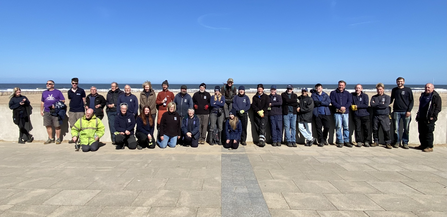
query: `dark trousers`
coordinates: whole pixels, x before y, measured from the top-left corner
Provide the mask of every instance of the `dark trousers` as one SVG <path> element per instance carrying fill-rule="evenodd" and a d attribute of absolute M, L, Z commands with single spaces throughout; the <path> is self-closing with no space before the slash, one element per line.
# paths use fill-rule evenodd
<path fill-rule="evenodd" d="M 435 126 L 435 122 L 432 121 L 429 123 L 428 124 L 426 120 L 422 120 L 418 122 L 418 126 L 419 138 L 420 143 L 423 148 L 433 148 L 434 134 Z"/>
<path fill-rule="evenodd" d="M 152 141 L 149 141 L 147 134 L 140 132 L 136 132 L 136 136 L 138 140 L 137 142 L 138 144 L 139 145 L 144 148 L 146 147 L 150 149 L 154 149 L 155 147 L 155 141 L 153 136 L 151 133 Z M 149 144 L 150 143 L 152 144 Z"/>
<path fill-rule="evenodd" d="M 198 139 L 196 139 L 193 137 L 189 137 L 185 135 L 183 138 L 183 145 L 191 145 L 189 146 L 196 148 L 194 147 L 198 147 Z"/>
<path fill-rule="evenodd" d="M 245 112 L 242 114 L 238 113 L 237 115 L 240 120 L 242 125 L 242 129 L 241 138 L 240 142 L 246 142 L 247 132 L 248 117 L 247 112 Z"/>
<path fill-rule="evenodd" d="M 89 145 L 81 145 L 82 150 L 83 152 L 87 152 L 91 151 L 94 152 L 98 150 L 99 148 L 99 141 L 96 141 L 91 144 Z"/>
<path fill-rule="evenodd" d="M 282 138 L 282 115 L 274 115 L 270 116 L 271 129 L 272 135 L 272 141 L 273 143 L 277 142 L 281 142 Z"/>
<path fill-rule="evenodd" d="M 265 138 L 265 133 L 267 117 L 266 116 L 262 117 L 256 114 L 254 114 L 255 118 L 255 129 L 258 134 L 259 137 L 264 136 Z"/>
<path fill-rule="evenodd" d="M 383 131 L 385 142 L 385 144 L 389 144 L 391 143 L 390 134 L 390 127 L 391 121 L 390 123 L 389 115 L 375 115 L 373 118 L 373 130 L 374 142 L 380 143 L 379 142 L 379 127 L 381 126 Z"/>
<path fill-rule="evenodd" d="M 355 130 L 355 134 L 356 142 L 359 143 L 359 142 L 363 143 L 367 142 L 371 142 L 371 134 L 369 133 L 370 129 L 370 117 L 368 116 L 358 117 L 360 116 L 354 116 Z"/>
<path fill-rule="evenodd" d="M 228 148 L 237 149 L 239 146 L 239 141 L 235 140 L 237 141 L 235 143 L 234 140 L 230 140 L 230 141 L 229 143 L 225 143 L 223 146 L 225 147 L 223 148 Z"/>
<path fill-rule="evenodd" d="M 315 124 L 316 128 L 317 136 L 319 142 L 323 142 L 327 141 L 330 125 L 330 115 L 319 115 L 317 116 L 313 116 L 315 120 Z M 323 131 L 322 129 L 323 127 Z"/>
<path fill-rule="evenodd" d="M 118 148 L 119 147 L 125 147 L 123 146 L 127 145 L 129 149 L 135 149 L 137 145 L 136 139 L 135 139 L 134 135 L 125 135 L 118 134 L 115 138 L 115 142 Z"/>
<path fill-rule="evenodd" d="M 19 128 L 19 139 L 22 140 L 28 141 L 32 137 L 29 133 L 25 128 Z"/>

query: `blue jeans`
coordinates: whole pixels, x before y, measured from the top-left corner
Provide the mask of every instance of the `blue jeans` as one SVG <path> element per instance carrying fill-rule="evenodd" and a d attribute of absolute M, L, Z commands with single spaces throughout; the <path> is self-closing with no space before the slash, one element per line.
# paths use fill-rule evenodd
<path fill-rule="evenodd" d="M 312 123 L 300 122 L 298 124 L 300 133 L 301 133 L 306 140 L 307 141 L 311 141 L 313 139 L 312 134 Z"/>
<path fill-rule="evenodd" d="M 336 130 L 336 143 L 348 143 L 350 142 L 349 137 L 349 114 L 343 114 L 337 113 L 335 114 L 334 114 Z"/>
<path fill-rule="evenodd" d="M 271 116 L 270 117 L 271 126 L 272 138 L 272 142 L 281 142 L 282 138 L 282 119 L 281 115 L 273 115 Z"/>
<path fill-rule="evenodd" d="M 177 142 L 177 136 L 172 137 L 166 136 L 168 135 L 163 135 L 163 139 L 164 138 L 162 141 L 158 141 L 158 143 L 161 149 L 162 148 L 166 148 L 168 144 L 170 146 L 168 147 L 174 148 L 176 146 Z"/>
<path fill-rule="evenodd" d="M 114 132 L 116 131 L 115 128 L 114 124 L 115 122 L 115 118 L 117 114 L 116 111 L 114 112 L 107 112 L 109 128 L 111 136 L 111 139 L 114 144 L 115 142 L 115 136 Z"/>
<path fill-rule="evenodd" d="M 409 140 L 409 125 L 411 121 L 411 115 L 408 117 L 406 117 L 406 112 L 394 112 L 393 119 L 394 117 L 395 136 L 395 143 L 401 144 L 400 143 L 402 140 L 402 144 L 408 144 Z M 402 119 L 403 121 L 403 133 L 401 138 L 399 133 L 400 129 L 400 123 Z"/>
<path fill-rule="evenodd" d="M 283 115 L 285 132 L 287 142 L 296 142 L 296 123 L 297 115 L 292 113 L 290 113 L 286 115 Z"/>

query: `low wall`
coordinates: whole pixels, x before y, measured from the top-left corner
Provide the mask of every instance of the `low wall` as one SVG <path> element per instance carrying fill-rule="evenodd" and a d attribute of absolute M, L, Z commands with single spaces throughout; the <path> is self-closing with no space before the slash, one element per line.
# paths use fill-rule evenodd
<path fill-rule="evenodd" d="M 0 118 L 3 122 L 0 126 L 0 140 L 7 141 L 17 141 L 19 134 L 17 126 L 12 122 L 12 112 L 7 105 L 0 105 Z M 435 136 L 434 144 L 447 144 L 447 135 L 446 131 L 447 127 L 447 107 L 443 107 L 436 123 Z M 46 129 L 43 125 L 43 119 L 40 113 L 40 107 L 35 107 L 31 116 L 31 121 L 34 129 L 31 132 L 34 136 L 36 140 L 43 141 L 47 139 Z M 412 110 L 412 120 L 410 124 L 410 144 L 418 144 L 419 142 L 418 137 L 417 122 L 414 120 L 416 116 L 417 108 Z M 257 142 L 258 137 L 254 129 L 254 123 L 253 114 L 250 109 L 249 113 L 250 117 L 247 132 L 247 142 Z M 106 128 L 105 134 L 100 141 L 111 142 L 107 116 L 106 114 L 102 121 Z M 62 125 L 62 135 L 64 140 L 66 141 L 71 138 L 68 125 L 67 118 Z M 331 125 L 331 129 L 329 135 L 329 143 L 335 142 L 334 120 L 332 118 Z M 353 134 L 354 124 L 352 120 L 350 122 L 351 139 L 355 142 L 355 137 Z M 304 143 L 304 140 L 297 130 L 297 143 Z M 267 138 L 270 138 L 270 128 L 268 123 L 267 128 Z M 392 126 L 392 132 L 394 132 L 394 130 Z M 313 132 L 315 136 L 315 128 Z"/>

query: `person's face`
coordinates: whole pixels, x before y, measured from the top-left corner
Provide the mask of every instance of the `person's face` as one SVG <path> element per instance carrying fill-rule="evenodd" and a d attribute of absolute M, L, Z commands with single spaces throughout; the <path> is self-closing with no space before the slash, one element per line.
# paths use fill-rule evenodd
<path fill-rule="evenodd" d="M 302 96 L 307 96 L 308 94 L 308 92 L 306 91 L 302 91 Z"/>
<path fill-rule="evenodd" d="M 194 110 L 188 110 L 188 113 L 189 117 L 193 117 L 194 115 Z"/>
<path fill-rule="evenodd" d="M 148 86 L 150 85 L 145 85 L 144 90 L 146 91 L 144 92 L 149 92 L 150 87 Z"/>
<path fill-rule="evenodd" d="M 245 90 L 239 90 L 239 94 L 241 95 L 245 94 Z"/>
<path fill-rule="evenodd" d="M 131 89 L 130 86 L 125 86 L 125 92 L 126 94 L 130 94 L 131 93 Z"/>
<path fill-rule="evenodd" d="M 169 106 L 169 110 L 170 112 L 174 112 L 175 110 L 175 106 L 173 104 L 170 108 Z"/>
<path fill-rule="evenodd" d="M 270 93 L 271 91 L 271 94 L 276 95 L 276 89 L 271 89 Z"/>
<path fill-rule="evenodd" d="M 145 108 L 144 111 L 144 113 L 146 116 L 150 114 L 150 109 L 149 108 Z"/>
<path fill-rule="evenodd" d="M 397 86 L 399 87 L 403 87 L 405 83 L 406 82 L 402 79 L 400 79 L 396 81 Z"/>
<path fill-rule="evenodd" d="M 287 91 L 289 94 L 293 92 L 293 89 L 289 89 L 291 88 L 287 89 Z"/>
<path fill-rule="evenodd" d="M 339 91 L 344 91 L 344 90 L 346 86 L 347 85 L 343 82 L 339 82 L 338 87 Z"/>
<path fill-rule="evenodd" d="M 258 88 L 257 89 L 258 94 L 262 94 L 264 90 L 264 89 L 260 87 Z"/>
<path fill-rule="evenodd" d="M 231 114 L 229 115 L 230 119 L 234 119 L 234 114 Z"/>
<path fill-rule="evenodd" d="M 87 119 L 90 119 L 91 118 L 93 114 L 93 110 L 92 109 L 88 109 L 86 112 L 86 114 L 85 114 Z"/>
<path fill-rule="evenodd" d="M 167 84 L 163 84 L 162 86 L 163 90 L 167 90 L 168 89 L 168 85 Z"/>
<path fill-rule="evenodd" d="M 434 90 L 434 86 L 431 84 L 426 84 L 425 87 L 425 93 L 428 94 L 432 93 Z"/>
<path fill-rule="evenodd" d="M 92 88 L 91 87 L 90 92 L 92 95 L 96 95 L 97 93 L 97 89 L 96 88 Z"/>
<path fill-rule="evenodd" d="M 125 106 L 121 106 L 120 109 L 120 111 L 123 115 L 126 114 L 127 111 L 127 107 Z"/>
<path fill-rule="evenodd" d="M 21 89 L 17 90 L 15 96 L 20 96 L 21 94 L 21 90 L 19 90 Z"/>
<path fill-rule="evenodd" d="M 363 90 L 362 86 L 361 85 L 357 85 L 355 88 L 355 92 L 358 94 L 360 94 Z"/>
<path fill-rule="evenodd" d="M 322 93 L 323 89 L 323 87 L 321 86 L 317 86 L 316 89 L 317 93 L 320 93 L 318 94 Z"/>
<path fill-rule="evenodd" d="M 51 81 L 47 81 L 46 85 L 47 89 L 53 89 L 54 87 L 54 83 Z"/>
<path fill-rule="evenodd" d="M 383 95 L 384 93 L 384 88 L 382 87 L 377 87 L 377 92 L 379 95 Z"/>
<path fill-rule="evenodd" d="M 181 89 L 181 93 L 184 94 L 188 93 L 187 92 L 187 89 Z"/>
<path fill-rule="evenodd" d="M 200 86 L 199 88 L 201 92 L 205 91 L 205 86 Z"/>
<path fill-rule="evenodd" d="M 219 90 L 215 90 L 215 95 L 217 95 L 221 92 Z"/>
<path fill-rule="evenodd" d="M 111 85 L 111 90 L 114 91 L 117 89 L 117 85 L 114 83 L 112 84 Z"/>
<path fill-rule="evenodd" d="M 72 84 L 72 88 L 76 89 L 78 86 L 78 82 L 74 81 L 72 81 L 71 84 Z"/>
<path fill-rule="evenodd" d="M 228 82 L 227 84 L 230 88 L 233 84 L 233 82 Z"/>

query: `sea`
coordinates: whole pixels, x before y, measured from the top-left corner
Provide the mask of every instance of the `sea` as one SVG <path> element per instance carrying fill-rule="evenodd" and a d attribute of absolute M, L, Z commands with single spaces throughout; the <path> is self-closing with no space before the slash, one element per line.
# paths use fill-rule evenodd
<path fill-rule="evenodd" d="M 45 83 L 0 83 L 0 92 L 4 93 L 13 91 L 14 87 L 20 87 L 23 92 L 40 92 L 46 89 Z M 95 86 L 99 92 L 107 92 L 110 88 L 110 83 L 80 83 L 79 86 L 89 92 L 90 87 Z M 168 88 L 172 91 L 179 91 L 182 85 L 187 85 L 189 93 L 193 93 L 199 90 L 199 84 L 170 84 Z M 257 90 L 257 84 L 236 84 L 233 85 L 237 88 L 240 86 L 244 86 L 247 93 L 255 93 Z M 272 85 L 276 85 L 278 93 L 285 92 L 287 84 L 263 84 L 266 91 L 268 91 Z M 308 88 L 309 91 L 314 88 L 314 84 L 292 84 L 294 88 L 295 92 L 299 91 L 303 88 Z M 415 84 L 407 85 L 404 86 L 411 88 L 415 92 L 423 92 L 425 84 Z M 71 87 L 71 83 L 56 83 L 55 88 L 64 91 L 68 91 Z M 337 88 L 337 83 L 333 84 L 322 84 L 325 92 L 329 92 Z M 132 89 L 133 93 L 143 91 L 142 84 L 128 84 Z M 447 93 L 447 85 L 435 85 L 435 90 L 440 93 Z M 375 91 L 375 84 L 362 84 L 364 91 Z M 221 86 L 225 84 L 207 84 L 207 91 L 212 92 L 215 86 Z M 392 88 L 396 87 L 396 84 L 385 84 L 385 91 L 391 91 Z M 349 92 L 354 92 L 355 86 L 357 84 L 348 84 L 346 88 Z M 157 92 L 161 91 L 161 85 L 153 84 L 153 89 Z M 120 84 L 119 88 L 123 90 L 125 84 Z"/>

